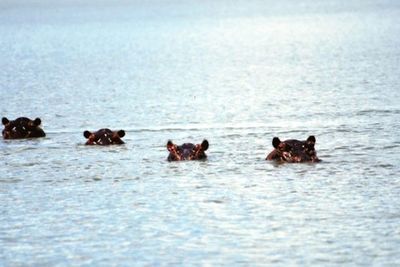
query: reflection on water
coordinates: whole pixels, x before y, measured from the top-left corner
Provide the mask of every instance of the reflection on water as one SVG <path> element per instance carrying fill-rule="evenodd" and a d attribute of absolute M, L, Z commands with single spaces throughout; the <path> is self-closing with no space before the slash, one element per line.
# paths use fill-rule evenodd
<path fill-rule="evenodd" d="M 11 119 L 19 116 L 40 117 L 48 137 L 36 140 L 4 140 L 0 142 L 0 265 L 119 265 L 133 262 L 139 265 L 326 265 L 399 265 L 399 177 L 398 156 L 400 152 L 398 90 L 399 7 L 396 1 L 332 1 L 317 3 L 308 0 L 297 3 L 290 1 L 238 1 L 234 4 L 223 1 L 200 3 L 195 1 L 171 2 L 150 1 L 145 3 L 122 1 L 118 3 L 67 1 L 56 4 L 50 1 L 3 1 L 0 5 L 0 62 L 4 62 L 0 76 L 0 112 Z M 272 146 L 272 137 L 305 139 L 310 135 L 316 135 L 318 156 L 324 161 L 317 164 L 275 164 L 264 160 Z M 166 140 L 173 139 L 176 143 L 199 142 L 205 138 L 209 140 L 208 160 L 203 162 L 167 162 Z M 110 147 L 86 147 L 83 130 L 93 131 L 103 127 L 126 130 L 125 145 Z"/>

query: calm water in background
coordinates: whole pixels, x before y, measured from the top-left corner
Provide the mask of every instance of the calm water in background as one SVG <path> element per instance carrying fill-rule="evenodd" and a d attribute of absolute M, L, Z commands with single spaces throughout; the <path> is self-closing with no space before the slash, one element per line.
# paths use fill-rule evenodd
<path fill-rule="evenodd" d="M 47 138 L 35 140 L 0 141 L 0 266 L 127 265 L 164 266 L 173 265 L 248 266 L 267 265 L 363 265 L 392 266 L 400 264 L 400 139 L 399 135 L 400 105 L 400 3 L 396 1 L 233 1 L 121 1 L 117 3 L 72 0 L 55 4 L 50 1 L 6 1 L 0 2 L 0 114 L 11 119 L 21 116 L 41 117 Z M 275 164 L 264 161 L 273 137 L 305 139 L 311 134 L 317 137 L 317 151 L 323 162 L 319 164 Z M 204 137 L 210 141 L 209 158 L 206 162 L 168 163 L 165 145 L 169 138 L 177 142 L 200 142 Z M 114 147 L 85 147 L 82 131 L 103 128 L 126 129 L 125 145 Z"/>

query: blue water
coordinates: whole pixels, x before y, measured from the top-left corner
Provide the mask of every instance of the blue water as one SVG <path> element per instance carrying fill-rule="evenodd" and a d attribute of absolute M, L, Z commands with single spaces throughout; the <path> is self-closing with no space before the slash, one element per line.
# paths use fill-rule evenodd
<path fill-rule="evenodd" d="M 258 266 L 266 265 L 331 266 L 400 266 L 400 139 L 399 135 L 400 107 L 400 1 L 331 0 L 327 1 L 226 1 L 96 1 L 4 0 L 0 4 L 0 115 L 13 119 L 20 116 L 40 117 L 48 137 L 35 140 L 0 140 L 0 266 Z M 263 160 L 272 148 L 271 142 L 274 135 L 284 139 L 306 139 L 310 134 L 317 137 L 316 149 L 323 162 L 316 164 L 275 164 Z M 208 161 L 167 163 L 166 141 L 200 143 L 205 138 L 209 139 Z M 106 127 L 126 130 L 125 145 L 110 147 L 84 147 L 83 130 L 95 130 Z"/>

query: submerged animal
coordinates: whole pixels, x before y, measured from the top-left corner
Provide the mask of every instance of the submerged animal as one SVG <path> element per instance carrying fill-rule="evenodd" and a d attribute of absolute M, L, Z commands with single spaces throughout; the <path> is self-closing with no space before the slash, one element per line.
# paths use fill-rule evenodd
<path fill-rule="evenodd" d="M 35 121 L 25 117 L 20 117 L 14 120 L 9 120 L 5 117 L 2 118 L 2 123 L 4 126 L 2 133 L 3 139 L 13 139 L 32 138 L 45 137 L 46 135 L 42 128 L 40 127 L 41 119 L 36 117 Z"/>
<path fill-rule="evenodd" d="M 86 130 L 83 134 L 86 139 L 88 139 L 85 145 L 103 145 L 124 144 L 123 140 L 121 138 L 125 136 L 125 131 L 123 130 L 115 131 L 105 128 L 92 133 L 92 132 Z"/>
<path fill-rule="evenodd" d="M 179 146 L 175 144 L 170 140 L 169 140 L 167 144 L 167 148 L 169 152 L 168 161 L 174 161 L 193 160 L 197 160 L 206 159 L 207 155 L 205 153 L 209 146 L 209 144 L 207 140 L 203 140 L 201 144 L 184 143 L 184 144 Z"/>
<path fill-rule="evenodd" d="M 316 138 L 313 136 L 309 136 L 306 141 L 301 141 L 293 139 L 282 141 L 277 137 L 273 137 L 272 143 L 274 150 L 267 155 L 266 160 L 271 160 L 281 162 L 297 163 L 304 162 L 318 162 L 321 160 L 317 156 L 315 148 Z"/>

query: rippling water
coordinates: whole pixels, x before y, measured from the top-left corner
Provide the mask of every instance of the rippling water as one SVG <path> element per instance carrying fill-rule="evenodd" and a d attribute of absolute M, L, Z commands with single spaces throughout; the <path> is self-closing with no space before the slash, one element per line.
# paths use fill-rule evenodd
<path fill-rule="evenodd" d="M 47 137 L 40 140 L 0 141 L 0 266 L 104 265 L 184 266 L 331 265 L 365 265 L 388 266 L 400 265 L 400 181 L 399 177 L 400 61 L 400 4 L 396 1 L 224 1 L 121 1 L 117 3 L 70 0 L 55 4 L 50 1 L 5 1 L 0 4 L 0 114 L 11 119 L 21 116 L 41 117 Z M 318 164 L 276 164 L 264 161 L 275 135 L 283 139 L 306 139 L 310 134 L 317 137 L 317 152 L 323 162 Z M 171 139 L 178 143 L 199 142 L 205 137 L 211 142 L 207 161 L 167 163 L 166 141 Z M 94 130 L 106 127 L 126 130 L 125 145 L 110 147 L 84 147 L 83 130 Z"/>

